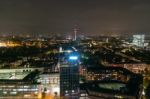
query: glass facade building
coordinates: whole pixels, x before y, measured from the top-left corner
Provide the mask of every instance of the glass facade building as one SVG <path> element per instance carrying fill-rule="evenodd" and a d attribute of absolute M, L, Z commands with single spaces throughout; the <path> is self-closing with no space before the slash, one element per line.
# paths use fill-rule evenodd
<path fill-rule="evenodd" d="M 78 96 L 79 92 L 79 69 L 78 64 L 67 62 L 63 62 L 61 63 L 60 72 L 60 95 L 63 96 Z"/>

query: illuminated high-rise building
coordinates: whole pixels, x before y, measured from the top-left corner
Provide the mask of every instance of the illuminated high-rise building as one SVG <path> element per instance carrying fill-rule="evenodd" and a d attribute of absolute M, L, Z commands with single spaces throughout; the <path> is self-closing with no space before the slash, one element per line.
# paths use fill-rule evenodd
<path fill-rule="evenodd" d="M 75 54 L 70 54 L 72 55 L 67 55 L 67 58 L 62 60 L 61 62 L 60 71 L 60 92 L 61 96 L 75 96 L 77 97 L 79 93 L 79 71 L 78 56 Z"/>

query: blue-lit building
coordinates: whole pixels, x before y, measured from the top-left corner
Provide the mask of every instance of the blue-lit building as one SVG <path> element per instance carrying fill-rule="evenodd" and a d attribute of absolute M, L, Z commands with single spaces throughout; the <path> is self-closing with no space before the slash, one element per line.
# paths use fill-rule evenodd
<path fill-rule="evenodd" d="M 79 92 L 79 59 L 78 55 L 73 53 L 73 54 L 66 55 L 66 57 L 61 60 L 60 63 L 60 95 L 63 96 L 78 96 Z"/>

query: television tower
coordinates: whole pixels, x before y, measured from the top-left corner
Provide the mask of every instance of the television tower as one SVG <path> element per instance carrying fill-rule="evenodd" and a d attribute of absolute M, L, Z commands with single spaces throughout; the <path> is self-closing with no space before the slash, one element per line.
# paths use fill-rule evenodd
<path fill-rule="evenodd" d="M 74 41 L 76 41 L 77 37 L 77 28 L 74 28 Z"/>

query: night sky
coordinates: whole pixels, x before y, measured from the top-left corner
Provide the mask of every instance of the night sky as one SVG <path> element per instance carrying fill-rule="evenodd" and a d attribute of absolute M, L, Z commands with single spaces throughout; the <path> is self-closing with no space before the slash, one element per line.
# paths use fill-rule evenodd
<path fill-rule="evenodd" d="M 78 27 L 80 34 L 96 34 L 100 35 L 104 34 L 110 34 L 143 33 L 150 33 L 150 0 L 0 0 L 0 32 L 3 33 L 8 33 L 12 32 L 19 33 L 37 33 L 41 34 L 52 33 L 70 33 L 72 32 L 74 27 Z"/>

